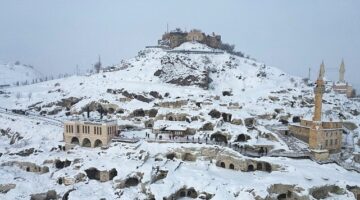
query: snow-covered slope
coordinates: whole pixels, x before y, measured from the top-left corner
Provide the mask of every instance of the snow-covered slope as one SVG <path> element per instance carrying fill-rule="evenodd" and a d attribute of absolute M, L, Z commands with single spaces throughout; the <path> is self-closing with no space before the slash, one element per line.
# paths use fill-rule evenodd
<path fill-rule="evenodd" d="M 272 152 L 295 152 L 269 127 L 281 126 L 284 121 L 292 122 L 294 117 L 307 115 L 313 111 L 313 87 L 304 82 L 301 78 L 291 76 L 274 67 L 267 66 L 263 63 L 217 51 L 201 44 L 193 43 L 185 43 L 171 52 L 156 48 L 151 48 L 140 51 L 136 57 L 125 61 L 116 66 L 116 70 L 87 76 L 75 76 L 24 86 L 4 89 L 0 95 L 0 107 L 9 109 L 21 109 L 31 114 L 44 116 L 39 118 L 28 116 L 15 116 L 5 112 L 0 108 L 0 129 L 4 132 L 0 137 L 0 163 L 7 163 L 11 161 L 25 161 L 49 167 L 50 173 L 38 174 L 27 172 L 9 164 L 0 167 L 0 184 L 16 184 L 16 187 L 5 194 L 0 194 L 0 198 L 9 199 L 28 199 L 30 194 L 41 193 L 53 189 L 62 196 L 71 189 L 69 199 L 157 199 L 170 198 L 184 188 L 194 188 L 198 193 L 211 194 L 213 199 L 277 199 L 279 194 L 271 193 L 271 189 L 276 183 L 301 188 L 297 193 L 301 195 L 310 195 L 312 189 L 326 185 L 336 185 L 345 190 L 329 195 L 330 199 L 354 199 L 353 194 L 345 189 L 348 185 L 352 186 L 359 185 L 360 173 L 346 170 L 335 164 L 319 164 L 307 159 L 296 160 L 282 157 L 271 157 L 251 158 L 231 148 L 216 145 L 167 142 L 161 143 L 142 141 L 135 144 L 128 144 L 113 142 L 107 149 L 78 147 L 66 152 L 56 149 L 60 145 L 64 145 L 62 138 L 62 129 L 47 121 L 47 119 L 67 120 L 74 116 L 82 118 L 89 106 L 91 118 L 100 118 L 95 106 L 100 105 L 108 112 L 105 118 L 116 119 L 121 126 L 139 128 L 123 132 L 122 136 L 144 138 L 148 132 L 151 139 L 156 139 L 149 129 L 145 129 L 145 122 L 155 119 L 155 126 L 166 123 L 176 126 L 203 127 L 207 124 L 214 125 L 212 130 L 199 129 L 192 137 L 202 139 L 219 133 L 226 136 L 229 143 L 254 148 L 259 145 L 273 146 Z M 351 101 L 344 96 L 334 94 L 329 83 L 324 98 L 323 112 L 341 115 L 343 120 L 359 124 L 359 103 Z M 271 173 L 260 171 L 251 172 L 226 169 L 216 166 L 217 160 L 222 156 L 239 160 L 251 160 L 251 162 L 266 162 L 275 165 Z M 58 182 L 59 178 L 73 178 L 85 174 L 85 170 L 92 167 L 102 170 L 117 169 L 117 175 L 114 180 L 103 183 L 86 177 L 70 185 L 65 185 Z M 135 175 L 141 184 L 132 187 L 118 188 L 119 183 Z M 59 169 L 51 162 L 56 159 L 73 161 L 71 166 Z M 137 108 L 147 111 L 156 110 L 156 117 L 134 115 Z M 157 168 L 168 172 L 164 179 L 152 181 Z M 168 116 L 186 115 L 187 121 L 169 121 Z M 189 153 L 197 156 L 194 162 L 183 158 L 181 153 Z M 32 148 L 38 151 L 26 156 L 19 156 L 19 152 Z M 217 112 L 233 116 L 231 121 L 224 121 L 222 116 L 216 116 Z M 351 140 L 358 137 L 357 128 L 345 140 Z M 248 141 L 237 141 L 240 134 L 248 135 Z M 167 158 L 167 153 L 175 153 L 180 155 L 172 160 Z M 180 102 L 181 106 L 166 106 L 166 104 Z M 251 127 L 246 124 L 249 119 L 255 119 Z M 22 138 L 17 140 L 13 139 L 17 134 Z M 300 143 L 305 149 L 307 144 Z"/>
<path fill-rule="evenodd" d="M 17 83 L 18 82 L 19 84 L 26 83 L 30 83 L 34 80 L 40 78 L 41 78 L 41 73 L 39 72 L 31 66 L 19 64 L 14 64 L 10 63 L 6 64 L 1 64 L 0 62 L 0 85 L 13 85 Z"/>

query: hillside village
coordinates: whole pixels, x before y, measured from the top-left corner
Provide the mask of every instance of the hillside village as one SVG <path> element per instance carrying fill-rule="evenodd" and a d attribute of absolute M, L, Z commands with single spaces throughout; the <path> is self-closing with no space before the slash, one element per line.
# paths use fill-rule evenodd
<path fill-rule="evenodd" d="M 346 80 L 346 66 L 343 60 L 339 66 L 339 80 L 332 81 L 326 78 L 326 61 L 314 63 L 318 70 L 317 80 L 309 80 L 289 75 L 276 68 L 246 57 L 223 43 L 220 35 L 204 33 L 196 28 L 188 32 L 178 29 L 165 33 L 155 46 L 149 46 L 139 51 L 138 55 L 111 68 L 104 68 L 88 76 L 72 76 L 29 85 L 0 88 L 0 176 L 0 199 L 159 199 L 163 200 L 184 199 L 253 199 L 257 200 L 288 199 L 360 199 L 360 143 L 359 128 L 360 120 L 359 99 L 355 97 L 356 92 Z"/>

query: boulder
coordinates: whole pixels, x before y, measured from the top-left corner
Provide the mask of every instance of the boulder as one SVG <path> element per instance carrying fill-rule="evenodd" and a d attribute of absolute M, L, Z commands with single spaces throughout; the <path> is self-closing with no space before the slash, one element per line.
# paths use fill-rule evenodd
<path fill-rule="evenodd" d="M 243 125 L 243 121 L 240 119 L 232 119 L 231 124 L 238 125 Z"/>
<path fill-rule="evenodd" d="M 134 117 L 144 117 L 145 115 L 145 111 L 142 109 L 137 109 L 132 112 L 132 113 Z"/>
<path fill-rule="evenodd" d="M 211 110 L 208 114 L 213 118 L 220 118 L 221 117 L 221 113 L 215 109 Z"/>
<path fill-rule="evenodd" d="M 155 98 L 160 99 L 164 98 L 161 96 L 163 95 L 158 94 L 160 93 L 156 91 L 151 91 L 149 94 Z"/>
<path fill-rule="evenodd" d="M 202 131 L 210 131 L 214 130 L 214 125 L 210 122 L 208 122 L 204 124 L 201 128 Z"/>

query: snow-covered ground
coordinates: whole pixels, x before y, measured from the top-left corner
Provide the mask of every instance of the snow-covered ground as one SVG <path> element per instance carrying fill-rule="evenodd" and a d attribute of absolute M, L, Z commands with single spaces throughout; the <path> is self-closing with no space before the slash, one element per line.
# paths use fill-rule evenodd
<path fill-rule="evenodd" d="M 26 82 L 29 84 L 36 79 L 38 79 L 42 77 L 42 75 L 36 70 L 33 67 L 25 65 L 19 64 L 11 64 L 13 63 L 4 64 L 0 63 L 0 85 L 12 85 L 17 83 L 22 84 Z"/>
<path fill-rule="evenodd" d="M 313 87 L 308 85 L 300 78 L 288 75 L 278 69 L 253 60 L 227 54 L 193 54 L 169 53 L 161 49 L 149 48 L 139 52 L 138 56 L 123 62 L 117 66 L 118 70 L 85 76 L 75 76 L 24 86 L 3 89 L 0 95 L 0 107 L 9 109 L 22 109 L 34 114 L 45 114 L 49 117 L 64 121 L 71 118 L 66 113 L 83 118 L 85 107 L 94 102 L 115 108 L 115 113 L 107 114 L 106 118 L 116 119 L 120 125 L 129 125 L 144 128 L 144 122 L 152 118 L 148 116 L 142 117 L 132 117 L 134 109 L 158 110 L 157 116 L 164 115 L 156 124 L 167 124 L 166 116 L 170 114 L 187 114 L 190 122 L 168 122 L 168 124 L 199 128 L 208 122 L 214 125 L 214 131 L 198 131 L 193 137 L 203 137 L 218 132 L 226 135 L 233 144 L 241 133 L 251 137 L 240 144 L 249 146 L 264 145 L 272 145 L 275 150 L 290 151 L 283 140 L 265 127 L 281 124 L 280 120 L 292 121 L 292 117 L 307 115 L 312 112 Z M 148 194 L 153 194 L 155 199 L 162 199 L 169 196 L 185 186 L 192 187 L 197 191 L 216 195 L 211 199 L 253 199 L 257 196 L 264 198 L 268 195 L 267 189 L 274 184 L 293 184 L 305 189 L 304 194 L 309 194 L 308 189 L 318 186 L 335 185 L 345 189 L 347 185 L 360 186 L 360 174 L 346 170 L 335 164 L 320 165 L 310 160 L 296 160 L 278 157 L 263 157 L 254 159 L 280 166 L 279 170 L 269 173 L 260 171 L 250 172 L 237 171 L 216 167 L 215 161 L 200 157 L 194 162 L 179 159 L 167 160 L 165 155 L 178 149 L 192 149 L 196 152 L 204 148 L 219 148 L 241 159 L 250 159 L 226 147 L 202 144 L 140 142 L 135 144 L 114 143 L 107 149 L 94 149 L 79 147 L 66 152 L 52 149 L 64 144 L 61 128 L 36 118 L 30 119 L 25 116 L 15 116 L 0 112 L 0 129 L 9 130 L 10 137 L 4 134 L 0 135 L 0 163 L 11 161 L 31 162 L 41 166 L 49 166 L 50 173 L 40 174 L 24 171 L 15 166 L 0 166 L 0 185 L 13 183 L 17 186 L 5 194 L 0 194 L 0 199 L 29 199 L 30 194 L 41 193 L 53 189 L 60 195 L 71 189 L 76 189 L 69 194 L 69 199 L 146 199 Z M 328 114 L 337 115 L 341 114 L 346 121 L 359 125 L 360 119 L 353 111 L 359 111 L 359 103 L 349 100 L 344 96 L 334 94 L 330 89 L 332 83 L 328 83 L 324 99 L 323 112 Z M 117 169 L 117 175 L 112 181 L 102 182 L 87 179 L 69 186 L 59 185 L 57 181 L 59 177 L 73 177 L 91 167 L 101 170 Z M 142 174 L 141 185 L 116 190 L 117 180 L 122 180 L 136 173 Z M 80 163 L 61 169 L 56 169 L 53 164 L 44 164 L 45 160 L 67 159 L 73 161 L 80 158 Z M 212 110 L 230 114 L 233 120 L 242 120 L 241 124 L 225 122 L 220 118 L 212 117 L 208 114 Z M 212 49 L 201 44 L 186 43 L 175 50 L 213 51 Z M 163 180 L 151 183 L 151 173 L 156 166 L 169 171 Z M 165 102 L 173 102 L 185 99 L 186 104 L 178 108 L 158 106 Z M 126 136 L 144 137 L 146 132 L 151 132 L 147 129 L 122 133 Z M 25 157 L 20 156 L 15 153 L 34 147 L 37 152 Z M 245 119 L 254 118 L 256 130 L 252 130 L 245 126 Z M 353 199 L 352 194 L 348 192 L 343 195 L 330 197 L 330 199 Z M 202 88 L 202 83 L 207 74 L 210 79 L 208 90 Z M 23 138 L 10 145 L 11 138 L 17 132 Z M 150 102 L 140 101 L 133 95 L 146 97 Z M 94 110 L 89 114 L 94 118 L 99 118 L 98 112 Z M 66 103 L 73 98 L 77 99 L 70 107 Z M 157 92 L 162 98 L 152 96 L 149 92 Z M 191 75 L 195 78 L 189 82 L 183 81 Z M 144 154 L 149 155 L 147 160 L 139 158 Z M 351 136 L 358 137 L 356 128 Z M 355 145 L 356 152 L 360 149 Z M 266 134 L 274 136 L 268 138 Z M 128 94 L 133 94 L 131 99 Z"/>

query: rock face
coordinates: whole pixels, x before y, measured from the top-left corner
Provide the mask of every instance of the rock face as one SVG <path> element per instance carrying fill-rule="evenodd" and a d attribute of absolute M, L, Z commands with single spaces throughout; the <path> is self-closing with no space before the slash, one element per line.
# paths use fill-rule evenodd
<path fill-rule="evenodd" d="M 132 114 L 134 117 L 144 117 L 145 115 L 145 111 L 142 109 L 137 109 L 133 111 Z"/>
<path fill-rule="evenodd" d="M 315 187 L 310 189 L 309 193 L 316 199 L 324 199 L 330 196 L 329 193 L 338 194 L 338 195 L 342 194 L 346 194 L 345 193 L 344 189 L 343 189 L 338 186 L 334 185 L 324 185 L 326 186 L 319 187 Z"/>
<path fill-rule="evenodd" d="M 276 170 L 280 167 L 279 166 L 270 164 L 270 163 L 263 161 L 259 161 L 248 159 L 240 159 L 233 156 L 227 155 L 219 155 L 216 159 L 216 166 L 223 168 L 241 171 L 246 172 L 250 172 L 258 170 L 259 171 L 263 171 L 271 173 L 271 172 Z"/>
<path fill-rule="evenodd" d="M 221 113 L 215 109 L 211 110 L 208 114 L 213 118 L 220 118 L 221 117 Z"/>
<path fill-rule="evenodd" d="M 67 167 L 71 165 L 71 161 L 67 160 L 63 161 L 59 160 L 55 160 L 55 166 L 57 169 L 61 169 Z"/>
<path fill-rule="evenodd" d="M 55 190 L 49 190 L 49 191 L 45 193 L 33 194 L 31 196 L 30 200 L 56 200 L 60 198 L 60 196 L 58 196 Z"/>
<path fill-rule="evenodd" d="M 207 200 L 211 199 L 214 195 L 213 194 L 209 194 L 205 192 L 199 192 L 194 189 L 194 187 L 190 187 L 184 186 L 178 190 L 173 194 L 172 193 L 169 197 L 165 197 L 162 199 L 166 200 L 181 199 L 185 198 L 188 199 L 203 199 Z"/>
<path fill-rule="evenodd" d="M 47 166 L 43 166 L 43 167 L 37 165 L 33 163 L 27 162 L 12 161 L 4 163 L 0 166 L 16 166 L 25 171 L 30 172 L 40 173 L 41 174 L 49 172 L 49 168 Z"/>
<path fill-rule="evenodd" d="M 122 180 L 118 180 L 114 181 L 117 182 L 117 183 L 115 187 L 119 189 L 123 189 L 124 188 L 136 186 L 140 183 L 143 176 L 143 174 L 138 172 L 134 174 L 127 177 L 126 179 Z"/>
<path fill-rule="evenodd" d="M 82 100 L 82 98 L 72 97 L 68 97 L 70 98 L 63 99 L 55 104 L 58 106 L 62 107 L 66 107 L 64 108 L 69 109 L 74 105 L 80 101 Z"/>
<path fill-rule="evenodd" d="M 0 193 L 4 193 L 3 194 L 8 192 L 16 187 L 16 184 L 0 184 Z"/>
<path fill-rule="evenodd" d="M 85 169 L 86 175 L 87 175 L 89 179 L 99 180 L 101 182 L 105 182 L 111 180 L 116 176 L 117 176 L 117 170 L 114 168 L 108 171 L 99 171 L 98 169 L 94 168 L 90 168 L 86 170 Z"/>
<path fill-rule="evenodd" d="M 167 177 L 168 171 L 169 170 L 165 170 L 158 168 L 160 167 L 155 167 L 157 168 L 153 168 L 151 178 L 151 183 L 154 183 Z"/>
<path fill-rule="evenodd" d="M 267 190 L 269 194 L 265 199 L 268 200 L 309 200 L 309 197 L 306 195 L 300 195 L 301 192 L 305 190 L 304 189 L 299 187 L 294 186 L 296 185 L 277 184 L 273 184 L 275 185 L 271 185 Z"/>

